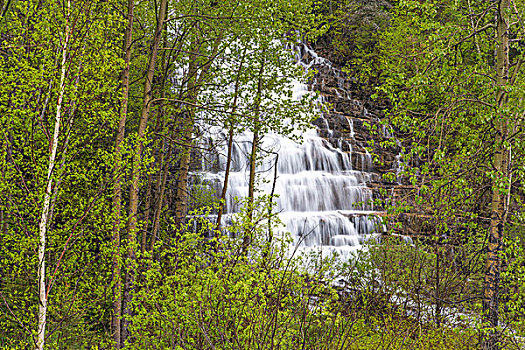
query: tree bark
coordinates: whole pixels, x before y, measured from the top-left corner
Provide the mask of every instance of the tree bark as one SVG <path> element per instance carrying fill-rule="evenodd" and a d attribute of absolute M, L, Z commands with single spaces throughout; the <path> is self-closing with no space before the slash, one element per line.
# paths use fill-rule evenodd
<path fill-rule="evenodd" d="M 260 141 L 259 137 L 260 125 L 259 117 L 261 104 L 263 84 L 262 76 L 264 72 L 264 60 L 261 64 L 259 71 L 257 91 L 256 96 L 254 110 L 254 126 L 252 146 L 250 157 L 250 170 L 249 177 L 248 200 L 248 218 L 251 223 L 253 219 L 254 204 L 255 202 L 254 194 L 255 184 L 255 176 L 257 161 L 257 149 Z M 251 242 L 251 228 L 247 228 L 244 235 L 243 242 L 243 252 L 246 252 L 247 247 Z M 262 56 L 264 57 L 265 52 L 263 49 Z"/>
<path fill-rule="evenodd" d="M 147 236 L 149 225 L 150 212 L 154 198 L 152 191 L 153 181 L 153 175 L 151 172 L 148 176 L 148 182 L 145 209 L 144 220 L 145 226 L 142 231 L 141 250 L 143 255 L 147 249 Z M 159 147 L 162 148 L 159 144 L 163 144 L 165 140 L 162 140 L 160 135 L 165 128 L 166 124 L 165 112 L 166 110 L 164 105 L 162 104 L 157 114 L 157 119 L 155 127 L 154 143 L 153 146 L 154 158 L 156 161 L 159 157 Z M 162 77 L 160 87 L 161 99 L 164 100 L 166 96 L 165 86 L 167 74 L 166 50 L 163 50 L 161 60 L 162 72 Z M 160 157 L 159 166 L 156 178 L 157 190 L 154 194 L 158 196 L 161 185 L 161 181 L 163 166 L 164 152 L 162 152 L 162 156 Z M 162 47 L 167 47 L 168 35 L 167 29 L 165 27 Z M 165 21 L 167 18 L 167 12 L 166 14 Z M 153 240 L 153 236 L 151 236 L 151 240 Z"/>
<path fill-rule="evenodd" d="M 250 207 L 248 215 L 251 220 L 253 217 L 254 193 L 255 183 L 255 175 L 257 155 L 257 149 L 259 141 L 259 130 L 260 126 L 259 117 L 262 94 L 263 83 L 262 79 L 262 75 L 264 71 L 264 62 L 262 62 L 260 67 L 258 80 L 258 84 L 254 109 L 254 133 L 252 143 L 252 147 L 250 157 L 249 189 L 248 198 Z"/>
<path fill-rule="evenodd" d="M 227 152 L 227 156 L 225 170 L 225 174 L 223 183 L 223 187 L 221 193 L 216 224 L 216 235 L 219 235 L 221 224 L 223 214 L 226 203 L 226 197 L 228 185 L 230 170 L 231 166 L 232 154 L 233 143 L 234 131 L 233 124 L 229 128 L 228 137 Z"/>
<path fill-rule="evenodd" d="M 503 244 L 507 207 L 507 192 L 511 190 L 508 186 L 509 170 L 509 151 L 505 145 L 507 136 L 508 122 L 503 114 L 495 123 L 495 151 L 493 159 L 495 174 L 492 183 L 491 216 L 487 252 L 483 301 L 484 320 L 486 331 L 483 347 L 486 350 L 494 350 L 499 348 L 499 333 L 497 329 L 499 321 L 499 288 L 501 268 L 501 258 L 500 254 Z M 504 108 L 508 100 L 505 88 L 509 82 L 509 71 L 510 67 L 509 56 L 509 27 L 506 13 L 509 7 L 509 0 L 500 0 L 498 4 L 496 29 L 497 35 L 496 42 L 497 46 L 496 51 L 496 80 L 499 88 L 496 94 L 496 105 L 500 111 Z"/>
<path fill-rule="evenodd" d="M 37 274 L 38 282 L 39 299 L 38 318 L 38 326 L 36 344 L 36 349 L 43 350 L 45 345 L 45 333 L 47 321 L 47 306 L 48 298 L 45 281 L 46 276 L 45 269 L 45 255 L 47 235 L 48 220 L 51 197 L 53 189 L 53 171 L 55 167 L 58 143 L 58 139 L 60 134 L 60 126 L 62 117 L 61 113 L 65 91 L 66 67 L 67 53 L 71 33 L 69 23 L 69 18 L 67 18 L 65 31 L 64 42 L 62 49 L 62 54 L 60 84 L 56 110 L 54 132 L 50 147 L 50 154 L 48 163 L 47 182 L 44 198 L 42 212 L 39 227 L 38 262 L 38 270 Z M 67 16 L 69 16 L 70 10 L 70 1 L 68 0 L 67 5 Z"/>
<path fill-rule="evenodd" d="M 143 97 L 143 103 L 137 135 L 136 146 L 133 159 L 132 170 L 132 181 L 130 189 L 130 196 L 128 225 L 127 229 L 128 233 L 128 257 L 126 265 L 126 276 L 124 302 L 125 303 L 124 310 L 125 315 L 131 316 L 131 303 L 133 295 L 133 288 L 136 274 L 135 267 L 138 222 L 137 217 L 139 198 L 139 185 L 141 173 L 143 145 L 152 99 L 152 85 L 156 64 L 159 46 L 167 10 L 167 0 L 162 0 L 160 6 L 154 38 L 144 86 Z M 124 319 L 121 326 L 122 331 L 121 338 L 121 343 L 125 345 L 128 336 L 129 319 Z"/>
<path fill-rule="evenodd" d="M 162 142 L 159 135 L 165 126 L 164 110 L 163 109 L 157 113 L 157 119 L 154 131 L 155 133 L 153 141 L 153 159 L 157 160 L 160 156 L 158 163 L 158 170 L 156 174 L 150 173 L 148 176 L 148 180 L 146 192 L 145 211 L 143 218 L 144 226 L 142 229 L 141 250 L 142 255 L 147 251 L 147 237 L 149 226 L 149 221 L 151 214 L 152 204 L 155 196 L 158 196 L 158 189 L 160 186 L 164 161 L 164 153 L 159 150 L 159 142 Z M 156 192 L 152 190 L 154 183 L 154 176 L 156 176 L 157 191 Z M 163 86 L 161 86 L 161 90 L 164 98 Z M 162 127 L 161 125 L 162 120 Z"/>
<path fill-rule="evenodd" d="M 134 17 L 134 0 L 128 0 L 127 26 L 125 31 L 124 48 L 124 52 L 125 66 L 122 75 L 122 96 L 120 110 L 120 117 L 115 146 L 115 155 L 114 170 L 115 182 L 113 196 L 113 208 L 114 212 L 113 233 L 112 241 L 113 245 L 112 277 L 113 295 L 113 312 L 111 324 L 111 330 L 115 348 L 120 349 L 122 345 L 121 342 L 121 319 L 122 305 L 121 270 L 120 241 L 121 218 L 122 202 L 121 178 L 122 166 L 121 167 L 122 158 L 121 148 L 125 135 L 125 129 L 127 116 L 129 89 L 129 76 L 132 47 L 132 37 Z"/>
<path fill-rule="evenodd" d="M 255 180 L 257 161 L 257 150 L 259 142 L 259 135 L 258 126 L 257 126 L 253 133 L 252 146 L 250 156 L 250 167 L 248 189 L 248 206 L 249 204 L 248 215 L 250 222 L 253 218 L 254 205 L 255 197 L 254 199 Z M 258 124 L 258 117 L 257 115 L 255 123 Z"/>
<path fill-rule="evenodd" d="M 145 204 L 145 211 L 142 219 L 144 224 L 142 228 L 142 235 L 140 247 L 141 252 L 142 256 L 146 251 L 147 239 L 147 235 L 149 227 L 149 220 L 151 208 L 151 204 L 153 195 L 152 191 L 153 181 L 153 173 L 148 174 L 148 178 L 145 199 L 146 197 Z M 153 158 L 155 159 L 157 155 L 155 149 L 155 145 L 154 150 Z M 156 140 L 154 140 L 154 144 L 156 144 Z"/>
<path fill-rule="evenodd" d="M 172 148 L 171 143 L 168 148 L 167 154 L 164 163 L 165 164 L 161 163 L 161 168 L 163 164 L 161 180 L 160 178 L 157 191 L 157 204 L 154 217 L 152 232 L 151 243 L 150 248 L 153 253 L 154 247 L 159 230 L 160 226 L 160 221 L 166 188 L 167 178 L 171 156 L 171 152 Z"/>
<path fill-rule="evenodd" d="M 222 32 L 215 40 L 213 46 L 213 51 L 206 63 L 199 67 L 199 61 L 200 55 L 197 49 L 202 45 L 202 41 L 199 37 L 194 40 L 193 47 L 196 49 L 191 53 L 187 82 L 187 96 L 186 100 L 188 103 L 182 117 L 182 143 L 186 145 L 182 151 L 180 162 L 179 175 L 177 183 L 177 187 L 175 207 L 175 225 L 177 229 L 181 230 L 187 213 L 188 207 L 188 183 L 191 155 L 192 137 L 193 137 L 195 117 L 195 107 L 199 92 L 205 79 L 207 78 L 208 72 L 217 54 L 224 32 Z"/>
<path fill-rule="evenodd" d="M 234 122 L 230 119 L 230 124 L 228 136 L 227 154 L 227 158 L 225 172 L 225 176 L 219 204 L 218 214 L 217 219 L 216 226 L 217 234 L 219 234 L 220 227 L 225 205 L 227 189 L 228 185 L 231 162 L 233 144 L 234 130 Z M 235 114 L 237 106 L 237 102 L 240 85 L 240 77 L 242 70 L 247 49 L 245 49 L 243 53 L 237 74 L 234 91 L 234 99 L 232 105 L 232 119 Z"/>
<path fill-rule="evenodd" d="M 177 229 L 181 230 L 184 223 L 187 212 L 188 202 L 188 183 L 191 154 L 191 147 L 193 131 L 194 115 L 194 110 L 190 107 L 189 109 L 182 118 L 183 126 L 182 137 L 183 143 L 187 145 L 182 151 L 180 161 L 179 174 L 177 182 L 176 200 L 175 207 L 175 224 Z"/>

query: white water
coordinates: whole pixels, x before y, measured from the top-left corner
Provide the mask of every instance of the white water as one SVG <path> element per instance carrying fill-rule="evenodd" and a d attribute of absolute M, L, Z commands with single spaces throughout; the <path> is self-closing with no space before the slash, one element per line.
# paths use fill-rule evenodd
<path fill-rule="evenodd" d="M 300 246 L 301 250 L 322 250 L 322 252 L 336 252 L 346 258 L 361 247 L 364 240 L 374 234 L 378 220 L 373 218 L 372 193 L 366 184 L 371 178 L 372 161 L 369 154 L 359 154 L 361 169 L 352 169 L 352 152 L 346 152 L 334 147 L 326 140 L 320 137 L 315 129 L 310 129 L 302 134 L 303 142 L 298 143 L 286 137 L 275 134 L 264 135 L 261 147 L 267 154 L 255 170 L 263 181 L 258 184 L 259 192 L 269 194 L 274 187 L 276 196 L 276 209 L 287 230 L 292 233 L 295 244 Z M 239 210 L 238 199 L 248 195 L 249 163 L 248 159 L 251 151 L 253 134 L 248 131 L 236 136 L 232 152 L 232 160 L 225 209 L 229 219 Z M 204 178 L 214 190 L 217 196 L 221 194 L 225 173 L 227 146 L 223 146 L 215 157 L 215 164 L 204 163 Z M 307 70 L 314 64 L 325 65 L 338 74 L 329 61 L 320 57 L 305 45 L 301 45 L 296 51 L 297 62 Z M 293 95 L 297 98 L 310 92 L 305 84 L 296 83 L 293 89 Z M 221 140 L 226 144 L 226 131 L 218 129 L 209 133 L 215 143 Z M 337 81 L 342 96 L 350 96 L 344 89 L 344 83 Z M 276 181 L 273 185 L 276 154 L 278 154 Z M 351 138 L 354 137 L 353 122 L 349 120 Z M 311 61 L 305 62 L 301 59 L 307 53 Z"/>

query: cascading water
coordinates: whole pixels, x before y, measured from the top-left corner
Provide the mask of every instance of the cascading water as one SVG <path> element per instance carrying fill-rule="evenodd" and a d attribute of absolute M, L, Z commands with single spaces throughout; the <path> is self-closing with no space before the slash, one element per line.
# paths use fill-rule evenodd
<path fill-rule="evenodd" d="M 342 145 L 338 149 L 318 134 L 317 130 L 309 129 L 302 134 L 303 143 L 298 143 L 289 138 L 274 134 L 265 135 L 261 146 L 268 154 L 257 167 L 257 173 L 266 180 L 259 188 L 260 192 L 269 193 L 274 189 L 277 196 L 275 208 L 285 226 L 302 250 L 319 249 L 325 252 L 334 251 L 347 258 L 360 247 L 364 239 L 375 233 L 378 220 L 373 217 L 372 192 L 366 185 L 372 178 L 372 160 L 368 153 L 356 155 L 362 158 L 353 164 L 360 164 L 360 169 L 352 169 L 352 147 L 349 143 L 350 151 L 342 151 Z M 248 195 L 249 155 L 251 151 L 253 134 L 249 131 L 236 136 L 232 151 L 232 158 L 225 207 L 225 212 L 230 217 L 240 209 L 237 199 Z M 226 162 L 226 149 L 221 149 L 216 155 L 215 164 L 204 164 L 205 171 L 203 177 L 219 196 L 222 191 Z M 318 55 L 304 44 L 296 50 L 297 62 L 307 70 L 313 64 L 320 64 L 331 67 L 331 63 Z M 305 84 L 296 84 L 293 95 L 298 98 L 304 94 L 311 93 Z M 227 139 L 226 131 L 217 129 L 210 133 L 216 139 Z M 354 138 L 353 124 L 349 119 L 350 137 Z M 349 99 L 350 94 L 343 90 L 341 82 L 341 95 Z M 277 177 L 274 185 L 274 167 L 277 162 Z M 306 51 L 310 61 L 302 60 Z M 320 111 L 318 117 L 323 118 Z"/>

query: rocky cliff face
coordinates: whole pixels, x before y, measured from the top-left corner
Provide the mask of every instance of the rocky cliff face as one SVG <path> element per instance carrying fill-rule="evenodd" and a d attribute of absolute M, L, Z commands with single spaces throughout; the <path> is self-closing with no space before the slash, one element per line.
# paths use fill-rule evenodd
<path fill-rule="evenodd" d="M 411 184 L 398 173 L 400 169 L 401 147 L 398 141 L 396 147 L 381 147 L 381 142 L 395 137 L 395 131 L 389 126 L 385 126 L 385 117 L 384 112 L 386 108 L 370 98 L 370 93 L 365 91 L 353 78 L 342 71 L 342 66 L 331 61 L 329 65 L 317 59 L 318 63 L 312 63 L 311 68 L 317 71 L 311 83 L 312 90 L 317 91 L 327 104 L 322 117 L 314 121 L 319 130 L 320 135 L 328 140 L 332 145 L 352 154 L 352 162 L 354 169 L 367 171 L 373 174 L 367 185 L 372 191 L 374 200 L 378 203 L 383 203 L 387 202 L 392 205 L 400 202 L 414 204 L 414 197 L 418 187 Z M 425 212 L 419 207 L 415 207 L 410 212 L 393 215 L 385 212 L 378 214 L 386 217 L 387 227 L 400 235 L 421 237 L 434 233 L 437 224 L 430 213 Z M 396 181 L 387 181 L 383 175 L 392 172 Z M 385 211 L 385 206 L 377 203 L 373 208 L 377 211 Z M 303 49 L 304 60 L 308 60 L 308 56 L 313 54 L 307 49 Z M 326 53 L 322 55 L 330 58 L 330 53 Z"/>
<path fill-rule="evenodd" d="M 309 68 L 317 71 L 311 83 L 311 89 L 317 91 L 325 105 L 323 109 L 323 116 L 312 122 L 319 128 L 319 134 L 330 142 L 333 146 L 351 154 L 353 168 L 373 173 L 372 181 L 368 185 L 374 192 L 374 199 L 386 199 L 379 193 L 378 188 L 393 189 L 399 187 L 398 183 L 384 180 L 383 175 L 387 173 L 396 173 L 399 165 L 398 161 L 401 150 L 400 146 L 387 148 L 379 146 L 383 140 L 393 138 L 392 129 L 382 123 L 385 108 L 372 100 L 351 77 L 342 71 L 342 67 L 327 60 L 321 59 L 305 45 L 301 50 L 301 62 L 312 62 Z"/>
<path fill-rule="evenodd" d="M 317 91 L 325 105 L 323 116 L 312 122 L 318 127 L 320 135 L 326 139 L 335 147 L 352 154 L 352 164 L 354 169 L 366 171 L 373 174 L 367 185 L 372 191 L 374 200 L 378 203 L 373 208 L 378 211 L 382 211 L 386 208 L 381 203 L 387 202 L 391 204 L 401 200 L 406 201 L 413 197 L 412 192 L 415 187 L 407 183 L 398 174 L 400 166 L 401 146 L 389 147 L 381 146 L 382 141 L 395 137 L 395 132 L 390 126 L 386 125 L 384 112 L 386 107 L 371 99 L 371 93 L 366 91 L 350 76 L 343 72 L 341 64 L 329 61 L 330 53 L 319 49 L 320 55 L 327 58 L 321 58 L 306 46 L 300 49 L 301 58 L 302 62 L 311 62 L 310 69 L 314 69 L 316 73 L 311 83 L 311 89 Z M 423 213 L 412 213 L 396 215 L 379 213 L 387 217 L 387 227 L 404 235 L 419 235 L 432 232 L 433 228 L 428 222 L 428 216 Z M 392 172 L 396 181 L 387 181 L 383 175 Z M 397 221 L 401 226 L 394 225 Z"/>

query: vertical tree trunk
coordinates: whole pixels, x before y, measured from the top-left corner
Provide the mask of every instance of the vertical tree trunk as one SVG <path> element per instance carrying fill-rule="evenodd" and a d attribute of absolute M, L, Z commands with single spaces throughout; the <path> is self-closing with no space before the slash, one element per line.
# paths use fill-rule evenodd
<path fill-rule="evenodd" d="M 434 298 L 435 296 L 435 322 L 437 327 L 441 327 L 441 317 L 442 319 L 441 313 L 442 305 L 440 287 L 441 289 L 440 261 L 442 258 L 442 254 L 441 249 L 439 245 L 441 239 L 437 238 L 439 239 L 435 242 L 435 255 L 436 253 L 435 262 L 435 277 L 436 281 Z"/>
<path fill-rule="evenodd" d="M 129 75 L 132 46 L 132 37 L 134 17 L 134 0 L 128 0 L 127 26 L 125 32 L 124 46 L 125 56 L 125 66 L 122 75 L 122 97 L 120 109 L 120 118 L 116 140 L 114 170 L 115 181 L 113 197 L 114 222 L 113 223 L 113 235 L 112 239 L 113 243 L 112 282 L 113 288 L 113 311 L 111 328 L 115 349 L 121 349 L 121 311 L 122 306 L 121 279 L 120 233 L 121 225 L 122 195 L 121 187 L 122 157 L 121 151 L 122 145 L 125 135 L 125 128 L 127 117 L 129 86 Z"/>
<path fill-rule="evenodd" d="M 257 155 L 257 149 L 259 142 L 259 132 L 260 124 L 259 117 L 262 95 L 263 84 L 262 75 L 264 71 L 264 62 L 262 62 L 260 67 L 258 81 L 258 85 L 256 95 L 254 113 L 254 133 L 252 143 L 252 147 L 250 157 L 250 164 L 249 185 L 248 202 L 250 207 L 248 215 L 251 220 L 253 216 L 254 195 L 255 181 L 255 174 Z M 264 50 L 262 54 L 264 56 Z"/>
<path fill-rule="evenodd" d="M 253 218 L 254 203 L 255 199 L 254 196 L 256 168 L 257 164 L 257 149 L 259 144 L 258 117 L 259 116 L 255 116 L 256 120 L 255 119 L 256 128 L 253 133 L 252 146 L 250 156 L 250 167 L 248 189 L 248 203 L 249 207 L 248 216 L 251 221 Z"/>
<path fill-rule="evenodd" d="M 140 247 L 141 253 L 144 254 L 146 250 L 147 241 L 147 237 L 149 226 L 149 220 L 151 208 L 151 205 L 153 194 L 152 188 L 153 184 L 153 173 L 148 174 L 148 178 L 145 199 L 146 197 L 145 204 L 145 211 L 142 219 L 143 223 L 142 231 L 142 235 Z M 153 158 L 155 159 L 157 155 L 155 151 L 155 145 L 154 148 Z M 154 140 L 154 144 L 157 142 Z"/>
<path fill-rule="evenodd" d="M 38 262 L 38 273 L 37 271 L 39 298 L 38 323 L 36 346 L 37 350 L 43 350 L 45 345 L 45 335 L 47 316 L 47 294 L 45 280 L 45 254 L 47 234 L 48 219 L 52 192 L 53 188 L 53 171 L 55 166 L 59 135 L 62 116 L 61 114 L 65 90 L 66 69 L 67 51 L 71 33 L 69 25 L 69 18 L 66 18 L 66 23 L 64 41 L 62 48 L 61 75 L 55 120 L 54 132 L 50 147 L 50 154 L 48 163 L 47 182 L 44 197 L 42 212 L 39 227 Z M 70 10 L 70 1 L 68 0 L 67 5 L 67 16 L 69 16 Z"/>
<path fill-rule="evenodd" d="M 159 230 L 160 226 L 160 221 L 166 188 L 167 178 L 171 156 L 172 147 L 170 143 L 164 163 L 161 163 L 161 168 L 163 164 L 163 167 L 161 172 L 162 176 L 159 180 L 157 191 L 157 204 L 154 217 L 152 232 L 151 243 L 150 247 L 152 252 L 154 251 L 154 247 Z"/>
<path fill-rule="evenodd" d="M 145 226 L 142 231 L 141 252 L 144 254 L 147 249 L 147 236 L 149 225 L 149 220 L 153 199 L 154 201 L 154 194 L 152 190 L 153 182 L 153 175 L 151 172 L 148 176 L 148 184 L 147 188 L 144 221 Z M 163 144 L 165 140 L 161 140 L 160 134 L 164 129 L 166 124 L 165 111 L 165 106 L 162 104 L 157 114 L 157 119 L 155 127 L 155 131 L 153 149 L 154 158 L 156 161 L 159 157 L 159 148 L 159 144 Z M 160 87 L 161 99 L 164 100 L 166 96 L 165 85 L 167 74 L 166 50 L 163 50 L 161 59 L 162 77 Z M 159 169 L 157 173 L 157 190 L 156 195 L 158 195 L 162 174 L 164 153 L 162 153 L 161 159 L 159 162 Z M 168 35 L 167 28 L 164 28 L 163 47 L 167 47 Z M 167 11 L 166 13 L 165 21 L 167 18 Z"/>
<path fill-rule="evenodd" d="M 7 221 L 5 215 L 5 213 L 3 209 L 0 209 L 0 230 L 1 236 L 5 236 L 7 233 Z M 2 243 L 0 240 L 0 244 L 2 244 Z"/>
<path fill-rule="evenodd" d="M 251 223 L 253 216 L 254 206 L 255 200 L 254 196 L 255 182 L 255 173 L 257 162 L 257 150 L 259 143 L 259 135 L 260 123 L 259 116 L 261 104 L 263 84 L 262 76 L 263 74 L 265 65 L 263 60 L 260 65 L 258 80 L 258 84 L 254 109 L 254 131 L 252 143 L 252 147 L 250 157 L 250 170 L 249 177 L 248 200 L 248 217 Z M 243 251 L 245 252 L 248 246 L 251 242 L 251 228 L 246 229 L 243 241 Z M 263 49 L 262 56 L 264 57 L 265 52 Z"/>
<path fill-rule="evenodd" d="M 186 110 L 182 116 L 182 142 L 185 146 L 181 155 L 175 205 L 175 225 L 177 229 L 181 229 L 185 219 L 188 208 L 188 183 L 191 155 L 191 149 L 195 118 L 195 107 L 200 89 L 208 75 L 208 72 L 217 54 L 224 32 L 222 32 L 215 40 L 213 46 L 213 51 L 206 63 L 199 67 L 199 61 L 201 57 L 197 49 L 204 43 L 199 37 L 195 39 L 193 45 L 195 49 L 191 54 L 188 72 L 187 85 L 187 102 Z"/>
<path fill-rule="evenodd" d="M 144 254 L 147 249 L 147 237 L 149 226 L 149 221 L 155 196 L 158 195 L 158 188 L 160 185 L 162 174 L 164 154 L 162 153 L 158 162 L 159 168 L 156 174 L 150 173 L 148 176 L 145 205 L 145 212 L 143 217 L 144 227 L 142 228 L 141 253 Z M 159 144 L 160 140 L 159 133 L 163 130 L 165 125 L 164 110 L 162 110 L 157 113 L 157 119 L 154 131 L 155 131 L 153 142 L 153 159 L 157 160 L 159 157 Z M 156 179 L 157 191 L 153 191 L 154 181 L 154 176 Z M 163 85 L 160 90 L 163 91 Z M 164 92 L 162 92 L 163 96 L 164 98 Z M 161 125 L 162 120 L 162 127 Z"/>
<path fill-rule="evenodd" d="M 188 111 L 183 114 L 182 121 L 183 122 L 182 141 L 186 146 L 182 151 L 180 161 L 179 174 L 177 182 L 176 200 L 175 207 L 175 222 L 176 228 L 180 230 L 184 223 L 188 206 L 188 182 L 190 165 L 191 155 L 191 148 L 193 131 L 194 115 L 193 107 L 190 107 Z"/>
<path fill-rule="evenodd" d="M 256 115 L 256 129 L 254 130 L 252 142 L 252 147 L 250 155 L 250 167 L 248 187 L 248 216 L 250 224 L 251 225 L 246 228 L 243 239 L 242 248 L 243 253 L 245 253 L 252 240 L 253 215 L 255 199 L 254 196 L 256 168 L 257 162 L 257 150 L 259 142 L 258 121 L 258 115 Z"/>
<path fill-rule="evenodd" d="M 483 349 L 490 350 L 498 349 L 499 335 L 496 328 L 499 322 L 499 288 L 501 268 L 501 258 L 500 253 L 502 248 L 507 207 L 506 198 L 509 190 L 508 183 L 509 174 L 508 159 L 509 153 L 505 146 L 508 127 L 506 117 L 502 115 L 495 123 L 495 152 L 493 160 L 495 173 L 492 185 L 491 215 L 487 253 L 483 301 L 484 319 L 487 329 L 483 345 Z M 507 102 L 507 95 L 505 88 L 509 81 L 509 71 L 510 67 L 509 56 L 509 27 L 506 13 L 509 7 L 509 0 L 500 0 L 498 4 L 497 16 L 496 63 L 497 84 L 499 88 L 496 94 L 496 105 L 501 113 Z"/>
<path fill-rule="evenodd" d="M 234 99 L 232 105 L 232 115 L 230 120 L 230 124 L 228 136 L 227 154 L 227 158 L 225 172 L 225 176 L 222 189 L 219 206 L 217 219 L 216 226 L 217 233 L 218 235 L 221 225 L 222 216 L 223 214 L 225 205 L 227 189 L 228 185 L 231 162 L 233 144 L 234 128 L 234 123 L 233 119 L 236 112 L 238 95 L 240 86 L 240 78 L 247 50 L 245 49 L 243 53 L 237 74 L 236 79 L 234 91 Z"/>
<path fill-rule="evenodd" d="M 221 193 L 216 224 L 216 228 L 217 232 L 216 235 L 218 235 L 221 227 L 221 223 L 224 210 L 226 203 L 226 197 L 228 185 L 230 170 L 231 166 L 232 154 L 233 143 L 234 131 L 233 125 L 229 126 L 228 138 L 227 151 L 227 155 L 225 171 L 225 175 L 223 183 L 223 187 Z"/>
<path fill-rule="evenodd" d="M 124 313 L 129 317 L 131 314 L 131 304 L 136 271 L 135 270 L 135 265 L 137 238 L 137 228 L 138 222 L 137 217 L 139 198 L 139 185 L 141 173 L 143 144 L 152 100 L 152 83 L 157 61 L 158 50 L 167 10 L 167 0 L 162 0 L 160 6 L 154 38 L 144 86 L 143 97 L 143 104 L 138 128 L 136 146 L 133 159 L 132 170 L 132 181 L 130 189 L 128 228 L 128 253 L 124 300 Z M 127 341 L 129 320 L 124 318 L 122 325 L 121 343 L 123 344 Z"/>
<path fill-rule="evenodd" d="M 188 178 L 190 165 L 191 153 L 192 139 L 194 123 L 195 108 L 194 106 L 197 100 L 198 90 L 197 82 L 198 68 L 198 53 L 197 51 L 202 43 L 196 38 L 193 43 L 194 51 L 190 56 L 187 80 L 187 99 L 189 103 L 181 114 L 180 120 L 182 129 L 181 139 L 184 146 L 181 153 L 180 158 L 179 175 L 177 181 L 177 186 L 175 208 L 175 223 L 176 229 L 180 230 L 185 220 L 188 203 Z"/>

